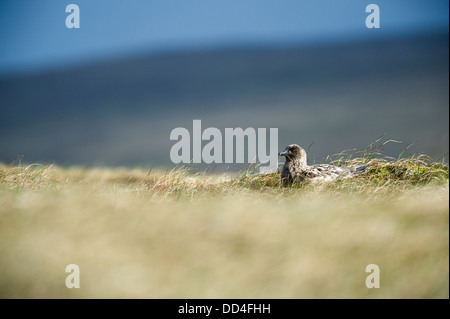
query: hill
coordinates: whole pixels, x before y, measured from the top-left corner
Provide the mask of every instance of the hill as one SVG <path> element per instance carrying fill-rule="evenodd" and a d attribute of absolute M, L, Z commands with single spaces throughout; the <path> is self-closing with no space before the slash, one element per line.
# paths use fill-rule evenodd
<path fill-rule="evenodd" d="M 394 155 L 407 145 L 416 142 L 409 151 L 424 152 L 437 158 L 448 152 L 449 105 L 448 86 L 448 34 L 431 34 L 413 38 L 396 38 L 329 46 L 307 47 L 255 47 L 142 56 L 34 74 L 18 74 L 0 78 L 0 161 L 9 163 L 18 155 L 24 155 L 25 161 L 60 164 L 170 166 L 169 151 L 172 144 L 168 137 L 174 127 L 191 128 L 193 119 L 201 119 L 204 127 L 279 127 L 279 149 L 292 142 L 308 147 L 314 141 L 310 153 L 311 160 L 321 161 L 328 155 L 349 148 L 362 148 L 384 133 L 390 138 L 401 141 L 405 144 L 384 150 L 387 155 Z M 231 171 L 243 166 L 230 166 Z"/>

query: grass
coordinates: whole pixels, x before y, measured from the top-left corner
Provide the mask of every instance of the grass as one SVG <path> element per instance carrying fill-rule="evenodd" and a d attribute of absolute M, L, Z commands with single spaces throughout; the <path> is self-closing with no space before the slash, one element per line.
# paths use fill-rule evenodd
<path fill-rule="evenodd" d="M 258 175 L 253 167 L 235 177 L 192 172 L 186 168 L 177 168 L 169 172 L 119 168 L 65 168 L 53 166 L 16 166 L 0 165 L 0 298 L 334 298 L 449 298 L 449 200 L 448 167 L 423 156 L 395 160 L 376 157 L 376 150 L 356 157 L 342 153 L 329 160 L 342 165 L 370 164 L 368 171 L 355 178 L 324 184 L 296 184 L 291 187 L 280 187 L 278 174 Z M 81 267 L 81 289 L 65 288 L 65 266 L 74 263 Z M 378 264 L 381 275 L 381 289 L 368 289 L 365 285 L 367 264 Z"/>

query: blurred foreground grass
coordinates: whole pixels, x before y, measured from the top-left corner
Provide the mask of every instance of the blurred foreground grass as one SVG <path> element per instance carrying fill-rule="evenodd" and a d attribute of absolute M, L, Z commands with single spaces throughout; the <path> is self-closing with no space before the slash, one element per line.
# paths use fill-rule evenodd
<path fill-rule="evenodd" d="M 0 298 L 369 298 L 449 298 L 449 207 L 448 166 L 417 160 L 400 160 L 394 163 L 375 161 L 368 172 L 354 179 L 319 185 L 297 185 L 287 188 L 279 187 L 279 174 L 261 176 L 248 172 L 236 177 L 194 174 L 182 169 L 166 172 L 123 169 L 89 169 L 40 166 L 18 167 L 0 165 Z M 65 285 L 65 267 L 69 264 L 79 264 L 81 271 L 81 289 L 68 289 Z M 368 289 L 365 285 L 367 264 L 378 264 L 381 272 L 381 289 Z"/>

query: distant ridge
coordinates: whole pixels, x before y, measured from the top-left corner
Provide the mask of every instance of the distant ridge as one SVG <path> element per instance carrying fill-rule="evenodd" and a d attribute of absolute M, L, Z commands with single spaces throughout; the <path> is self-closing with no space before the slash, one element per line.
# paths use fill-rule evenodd
<path fill-rule="evenodd" d="M 8 162 L 18 154 L 24 154 L 28 161 L 53 161 L 63 164 L 87 164 L 130 165 L 141 164 L 170 165 L 168 154 L 168 135 L 173 127 L 192 124 L 192 118 L 200 118 L 210 125 L 218 127 L 229 126 L 280 127 L 280 145 L 287 144 L 286 136 L 297 136 L 299 143 L 307 144 L 315 140 L 315 153 L 319 159 L 327 155 L 325 151 L 364 146 L 383 133 L 406 142 L 415 142 L 416 149 L 437 157 L 448 151 L 448 48 L 448 34 L 430 34 L 422 37 L 391 39 L 332 46 L 265 48 L 245 48 L 144 56 L 34 74 L 25 74 L 0 78 L 0 161 Z M 282 121 L 279 114 L 287 110 L 298 118 L 301 125 L 296 127 L 290 121 Z"/>

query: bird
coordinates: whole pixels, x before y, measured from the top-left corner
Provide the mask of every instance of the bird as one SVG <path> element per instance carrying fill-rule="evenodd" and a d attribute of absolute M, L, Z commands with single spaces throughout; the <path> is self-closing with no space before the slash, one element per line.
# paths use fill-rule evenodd
<path fill-rule="evenodd" d="M 286 160 L 281 172 L 281 183 L 284 185 L 289 185 L 296 181 L 324 182 L 332 181 L 338 178 L 349 178 L 365 171 L 369 164 L 352 167 L 343 167 L 327 164 L 321 164 L 310 166 L 307 165 L 307 155 L 305 150 L 297 144 L 291 144 L 286 147 L 284 151 L 278 153 L 279 156 L 284 156 Z"/>

